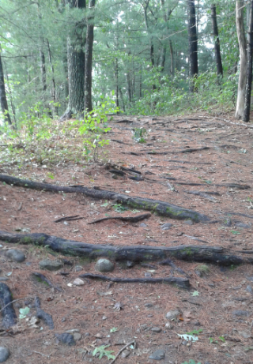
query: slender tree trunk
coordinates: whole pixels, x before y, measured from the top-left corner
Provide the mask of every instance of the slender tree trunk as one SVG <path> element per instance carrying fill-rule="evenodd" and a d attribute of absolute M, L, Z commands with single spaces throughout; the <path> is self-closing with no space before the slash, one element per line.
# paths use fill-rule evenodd
<path fill-rule="evenodd" d="M 119 71 L 118 58 L 116 58 L 115 61 L 115 70 L 116 86 L 116 107 L 119 107 Z"/>
<path fill-rule="evenodd" d="M 48 55 L 49 63 L 51 67 L 52 79 L 52 89 L 51 93 L 54 104 L 56 101 L 56 85 L 55 76 L 54 67 L 53 63 L 51 50 L 50 45 L 48 39 L 46 39 L 47 47 L 48 51 Z M 57 107 L 53 106 L 53 111 L 54 109 L 57 115 Z"/>
<path fill-rule="evenodd" d="M 75 114 L 78 118 L 83 114 L 84 108 L 84 90 L 85 68 L 85 56 L 84 51 L 85 41 L 84 30 L 86 25 L 83 20 L 75 24 L 75 29 L 68 35 L 67 40 L 67 54 L 68 76 L 68 82 L 69 100 L 68 104 L 67 109 L 60 119 L 62 121 L 70 118 Z M 72 8 L 76 8 L 83 9 L 86 7 L 86 0 L 67 0 L 70 6 L 70 13 Z"/>
<path fill-rule="evenodd" d="M 247 56 L 247 65 L 246 84 L 245 101 L 244 110 L 243 121 L 248 122 L 249 122 L 250 118 L 251 95 L 252 83 L 252 65 L 253 43 L 253 0 L 252 0 L 250 4 L 248 23 L 248 35 Z"/>
<path fill-rule="evenodd" d="M 16 112 L 15 106 L 13 102 L 13 98 L 11 89 L 9 81 L 8 74 L 6 67 L 5 65 L 6 72 L 6 76 L 7 86 L 9 90 L 9 97 L 12 113 L 13 118 L 14 122 L 15 128 L 17 127 Z"/>
<path fill-rule="evenodd" d="M 85 80 L 84 85 L 85 89 L 84 96 L 84 110 L 88 112 L 92 112 L 92 56 L 93 52 L 94 30 L 94 15 L 92 15 L 92 16 L 88 18 L 87 31 L 86 39 L 85 56 Z M 95 0 L 90 0 L 89 8 L 94 10 L 95 4 Z"/>
<path fill-rule="evenodd" d="M 236 24 L 238 40 L 239 44 L 240 56 L 240 67 L 238 85 L 237 100 L 235 117 L 238 119 L 242 119 L 244 112 L 244 106 L 246 90 L 246 82 L 247 64 L 247 60 L 246 41 L 244 25 L 244 10 L 243 12 L 244 0 L 236 0 Z"/>
<path fill-rule="evenodd" d="M 124 113 L 126 111 L 125 106 L 124 98 L 123 95 L 122 90 L 123 89 L 119 88 L 119 92 L 121 100 L 122 106 Z"/>
<path fill-rule="evenodd" d="M 192 92 L 197 91 L 195 87 L 194 86 L 194 80 L 198 75 L 198 42 L 197 35 L 196 20 L 195 1 L 193 0 L 188 0 L 188 27 L 189 49 L 189 67 L 190 87 L 190 91 Z"/>
<path fill-rule="evenodd" d="M 173 44 L 172 46 L 172 42 L 170 39 L 169 43 L 170 49 L 171 62 L 170 71 L 172 76 L 174 76 L 175 70 L 174 72 L 175 68 L 174 55 Z"/>
<path fill-rule="evenodd" d="M 164 44 L 162 47 L 161 63 L 161 72 L 165 71 L 164 70 L 166 58 L 166 48 Z"/>
<path fill-rule="evenodd" d="M 216 13 L 216 5 L 214 4 L 212 4 L 211 9 L 212 19 L 213 29 L 213 33 L 215 45 L 215 55 L 217 71 L 217 75 L 223 77 L 223 70 L 221 57 L 220 48 L 220 43 L 218 33 L 218 29 Z"/>
<path fill-rule="evenodd" d="M 6 96 L 5 85 L 3 67 L 1 55 L 1 48 L 0 50 L 0 94 L 1 108 L 4 119 L 4 121 L 10 125 L 12 125 L 12 123 L 8 109 L 7 97 Z"/>
<path fill-rule="evenodd" d="M 127 87 L 128 95 L 129 103 L 133 102 L 132 101 L 132 96 L 131 83 L 130 72 L 128 71 L 126 76 L 127 80 Z"/>

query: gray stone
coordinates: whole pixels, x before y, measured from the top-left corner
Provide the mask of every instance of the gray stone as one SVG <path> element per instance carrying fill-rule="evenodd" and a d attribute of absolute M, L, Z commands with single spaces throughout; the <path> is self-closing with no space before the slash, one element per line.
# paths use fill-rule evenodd
<path fill-rule="evenodd" d="M 165 358 L 165 352 L 163 350 L 159 349 L 157 350 L 149 356 L 149 359 L 157 360 L 161 360 Z"/>
<path fill-rule="evenodd" d="M 235 225 L 235 227 L 244 228 L 246 229 L 251 228 L 251 224 L 246 224 L 242 222 L 236 222 Z"/>
<path fill-rule="evenodd" d="M 8 250 L 5 254 L 5 256 L 13 261 L 18 262 L 19 262 L 19 263 L 24 261 L 25 260 L 25 256 L 23 252 L 19 250 L 15 249 L 12 249 Z"/>
<path fill-rule="evenodd" d="M 39 265 L 41 269 L 45 269 L 51 271 L 55 271 L 61 269 L 63 267 L 63 263 L 61 261 L 46 259 L 45 259 L 41 261 L 40 260 Z"/>
<path fill-rule="evenodd" d="M 83 267 L 79 265 L 77 265 L 74 267 L 74 271 L 77 272 L 84 270 L 83 269 Z"/>
<path fill-rule="evenodd" d="M 100 272 L 110 272 L 114 270 L 114 264 L 110 261 L 108 259 L 102 258 L 100 259 L 96 262 L 95 269 Z"/>
<path fill-rule="evenodd" d="M 56 337 L 60 342 L 69 346 L 72 346 L 76 344 L 74 338 L 74 336 L 73 335 L 68 333 L 58 334 L 56 333 L 55 335 Z"/>
<path fill-rule="evenodd" d="M 239 331 L 239 333 L 243 338 L 247 339 L 251 338 L 252 335 L 251 335 L 250 331 Z"/>
<path fill-rule="evenodd" d="M 249 284 L 246 288 L 246 291 L 252 294 L 253 296 L 253 290 L 251 286 Z"/>
<path fill-rule="evenodd" d="M 143 223 L 139 223 L 141 224 L 138 226 L 143 227 L 147 227 L 147 224 Z"/>
<path fill-rule="evenodd" d="M 0 363 L 2 363 L 6 361 L 9 357 L 10 356 L 10 352 L 7 348 L 0 346 Z"/>
<path fill-rule="evenodd" d="M 82 337 L 83 336 L 79 333 L 75 332 L 73 335 L 75 341 L 79 341 Z"/>
<path fill-rule="evenodd" d="M 145 306 L 147 308 L 152 308 L 154 306 L 153 303 L 145 303 L 144 307 Z"/>
<path fill-rule="evenodd" d="M 236 316 L 249 316 L 250 314 L 250 312 L 249 311 L 239 310 L 235 310 L 234 312 L 233 310 L 233 315 Z"/>
<path fill-rule="evenodd" d="M 128 350 L 124 350 L 121 355 L 122 358 L 127 358 L 130 354 L 131 352 Z"/>
<path fill-rule="evenodd" d="M 193 221 L 189 219 L 190 220 L 186 220 L 185 219 L 184 224 L 189 225 L 193 225 Z"/>
<path fill-rule="evenodd" d="M 174 320 L 178 318 L 180 315 L 180 311 L 178 310 L 174 310 L 167 312 L 166 317 L 166 318 L 170 320 Z"/>
<path fill-rule="evenodd" d="M 160 333 L 162 330 L 162 329 L 158 327 L 155 327 L 151 328 L 151 331 L 156 333 Z"/>
<path fill-rule="evenodd" d="M 168 230 L 174 225 L 170 223 L 166 223 L 162 225 L 161 228 L 163 230 Z"/>

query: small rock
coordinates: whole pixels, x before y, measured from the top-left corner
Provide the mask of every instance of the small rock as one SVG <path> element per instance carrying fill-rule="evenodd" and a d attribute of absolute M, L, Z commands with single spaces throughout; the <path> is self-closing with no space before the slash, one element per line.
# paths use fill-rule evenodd
<path fill-rule="evenodd" d="M 74 338 L 74 336 L 73 335 L 68 333 L 58 334 L 56 333 L 55 335 L 56 337 L 61 343 L 66 344 L 69 346 L 72 346 L 76 344 Z"/>
<path fill-rule="evenodd" d="M 234 312 L 233 310 L 233 315 L 236 316 L 249 316 L 250 314 L 250 312 L 248 311 L 239 310 L 235 310 Z"/>
<path fill-rule="evenodd" d="M 81 279 L 80 278 L 76 278 L 73 282 L 73 284 L 77 286 L 80 286 L 84 285 L 85 282 Z"/>
<path fill-rule="evenodd" d="M 145 272 L 144 276 L 147 278 L 151 278 L 152 276 L 153 275 L 149 272 Z"/>
<path fill-rule="evenodd" d="M 82 337 L 83 336 L 79 333 L 75 332 L 73 335 L 75 341 L 79 341 Z"/>
<path fill-rule="evenodd" d="M 147 308 L 152 308 L 154 305 L 151 303 L 146 303 L 144 306 Z"/>
<path fill-rule="evenodd" d="M 79 329 L 69 329 L 71 330 L 67 330 L 66 333 L 77 333 L 75 332 L 79 333 Z"/>
<path fill-rule="evenodd" d="M 149 356 L 149 359 L 157 360 L 161 360 L 165 358 L 165 352 L 163 350 L 159 349 L 160 350 L 157 350 Z"/>
<path fill-rule="evenodd" d="M 138 226 L 143 227 L 147 227 L 147 224 L 143 223 L 139 223 L 141 224 Z"/>
<path fill-rule="evenodd" d="M 151 328 L 151 331 L 156 333 L 160 333 L 162 330 L 162 329 L 158 327 L 155 327 Z"/>
<path fill-rule="evenodd" d="M 170 223 L 166 223 L 162 225 L 161 228 L 163 230 L 168 230 L 174 225 Z"/>
<path fill-rule="evenodd" d="M 46 259 L 45 259 L 39 262 L 39 264 L 41 269 L 45 269 L 51 271 L 55 271 L 61 269 L 63 267 L 63 263 L 61 261 Z"/>
<path fill-rule="evenodd" d="M 165 325 L 166 328 L 169 329 L 173 329 L 174 326 L 169 322 L 168 321 Z"/>
<path fill-rule="evenodd" d="M 242 222 L 236 222 L 235 225 L 235 227 L 243 228 L 247 229 L 251 228 L 251 224 L 246 224 Z"/>
<path fill-rule="evenodd" d="M 247 339 L 251 338 L 252 335 L 251 334 L 249 331 L 239 331 L 239 333 L 243 338 Z"/>
<path fill-rule="evenodd" d="M 178 318 L 180 315 L 181 314 L 179 310 L 174 310 L 167 312 L 166 317 L 166 318 L 170 320 L 174 320 Z"/>
<path fill-rule="evenodd" d="M 10 356 L 10 352 L 7 348 L 0 346 L 0 363 L 2 363 L 6 361 L 9 357 Z"/>
<path fill-rule="evenodd" d="M 189 225 L 193 225 L 193 221 L 191 220 L 186 220 L 185 219 L 184 224 Z"/>
<path fill-rule="evenodd" d="M 98 260 L 95 266 L 95 269 L 100 272 L 110 272 L 114 270 L 114 264 L 110 261 L 108 259 L 102 258 Z"/>
<path fill-rule="evenodd" d="M 77 265 L 74 267 L 74 271 L 77 272 L 84 270 L 83 269 L 83 267 L 79 265 Z"/>
<path fill-rule="evenodd" d="M 127 350 L 124 350 L 121 355 L 121 358 L 127 358 L 130 354 L 131 352 Z"/>
<path fill-rule="evenodd" d="M 25 256 L 23 252 L 19 250 L 15 249 L 12 249 L 8 250 L 5 254 L 5 256 L 13 261 L 21 263 L 22 262 L 25 260 Z"/>
<path fill-rule="evenodd" d="M 251 286 L 249 284 L 246 288 L 246 291 L 252 294 L 253 296 L 253 290 Z"/>
<path fill-rule="evenodd" d="M 95 336 L 95 338 L 102 339 L 100 338 L 104 338 L 103 337 L 101 333 L 97 333 Z"/>

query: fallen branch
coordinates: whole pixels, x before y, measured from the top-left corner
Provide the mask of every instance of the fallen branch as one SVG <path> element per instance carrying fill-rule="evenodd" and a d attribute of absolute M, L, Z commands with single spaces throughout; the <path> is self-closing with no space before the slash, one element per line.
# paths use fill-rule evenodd
<path fill-rule="evenodd" d="M 4 231 L 0 231 L 0 239 L 6 243 L 31 244 L 47 247 L 57 252 L 67 255 L 85 257 L 91 260 L 103 257 L 107 257 L 115 261 L 126 261 L 141 262 L 160 261 L 167 258 L 172 258 L 187 261 L 205 262 L 217 264 L 225 266 L 244 264 L 253 264 L 253 257 L 243 257 L 235 252 L 228 250 L 222 247 L 185 245 L 168 247 L 158 247 L 138 245 L 136 246 L 117 246 L 96 244 L 96 245 L 65 239 L 41 233 L 25 234 L 12 234 Z"/>
<path fill-rule="evenodd" d="M 114 359 L 111 363 L 111 364 L 115 363 L 116 360 L 123 351 L 128 347 L 133 344 L 134 346 L 135 344 L 135 340 L 133 340 L 128 343 L 121 349 L 120 350 L 117 355 L 116 355 Z"/>
<path fill-rule="evenodd" d="M 62 289 L 58 288 L 60 287 L 54 286 L 43 274 L 36 272 L 34 272 L 30 275 L 33 277 L 38 281 L 44 282 L 45 283 L 49 286 L 59 291 L 60 292 L 62 292 Z"/>
<path fill-rule="evenodd" d="M 110 277 L 106 276 L 87 273 L 86 273 L 79 276 L 81 278 L 89 278 L 101 280 L 105 281 L 109 281 L 119 283 L 163 283 L 176 284 L 178 287 L 187 289 L 190 288 L 190 284 L 189 279 L 177 277 L 154 278 L 126 278 Z"/>
<path fill-rule="evenodd" d="M 113 220 L 111 219 L 120 220 L 126 222 L 131 222 L 135 223 L 143 220 L 152 216 L 151 215 L 150 213 L 146 213 L 148 214 L 137 215 L 139 216 L 127 217 L 120 216 L 108 217 L 104 218 L 93 221 L 88 223 L 89 224 L 93 224 L 108 220 Z"/>
<path fill-rule="evenodd" d="M 53 320 L 51 315 L 47 313 L 43 310 L 40 307 L 40 301 L 38 297 L 35 297 L 35 302 L 36 312 L 36 316 L 40 319 L 44 320 L 47 325 L 48 325 L 50 329 L 54 329 L 54 325 Z"/>
<path fill-rule="evenodd" d="M 195 211 L 187 209 L 168 203 L 162 201 L 138 197 L 134 197 L 109 191 L 97 189 L 91 189 L 84 187 L 67 187 L 48 184 L 19 179 L 11 176 L 0 174 L 0 181 L 17 186 L 22 187 L 53 192 L 80 193 L 93 198 L 100 199 L 114 200 L 117 203 L 133 208 L 146 210 L 155 212 L 159 215 L 181 220 L 191 220 L 195 222 L 207 222 L 211 220 L 205 215 Z"/>

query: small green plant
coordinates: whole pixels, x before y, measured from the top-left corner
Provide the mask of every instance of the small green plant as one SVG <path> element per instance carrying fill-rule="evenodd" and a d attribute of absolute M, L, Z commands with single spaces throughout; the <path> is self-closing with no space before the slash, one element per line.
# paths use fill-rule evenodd
<path fill-rule="evenodd" d="M 95 349 L 92 353 L 93 356 L 99 355 L 98 356 L 100 360 L 103 356 L 106 356 L 108 360 L 111 359 L 115 359 L 115 356 L 111 354 L 115 351 L 105 350 L 105 349 L 111 345 L 102 345 L 102 346 L 95 348 Z"/>
<path fill-rule="evenodd" d="M 182 334 L 177 334 L 178 336 L 186 341 L 190 341 L 194 342 L 198 341 L 198 337 L 194 335 Z"/>
<path fill-rule="evenodd" d="M 133 133 L 134 131 L 133 139 L 139 143 L 146 143 L 145 137 L 147 134 L 147 132 L 145 128 L 141 127 L 142 128 L 134 128 Z"/>
<path fill-rule="evenodd" d="M 186 362 L 186 361 L 180 364 L 201 364 L 201 362 L 196 363 L 193 359 L 190 359 L 189 362 Z"/>
<path fill-rule="evenodd" d="M 119 330 L 115 327 L 114 327 L 110 329 L 110 332 L 113 333 L 118 331 Z"/>
<path fill-rule="evenodd" d="M 118 212 L 123 212 L 128 210 L 128 208 L 120 204 L 115 204 L 112 206 L 115 211 Z"/>
<path fill-rule="evenodd" d="M 195 296 L 193 297 L 198 296 L 199 296 L 199 291 L 194 291 L 193 293 L 192 291 L 192 296 Z"/>
<path fill-rule="evenodd" d="M 77 120 L 72 123 L 71 129 L 78 127 L 78 131 L 80 135 L 84 135 L 85 137 L 83 141 L 84 150 L 83 154 L 85 155 L 88 160 L 92 158 L 95 163 L 98 159 L 99 148 L 100 149 L 109 144 L 109 140 L 104 138 L 104 135 L 112 129 L 108 125 L 108 114 L 114 114 L 120 111 L 118 107 L 116 107 L 114 101 L 108 98 L 106 100 L 102 95 L 99 105 L 94 109 L 90 112 L 86 112 L 83 120 Z"/>
<path fill-rule="evenodd" d="M 188 332 L 185 334 L 192 335 L 199 335 L 202 331 L 203 333 L 203 329 L 198 329 L 200 330 L 193 330 L 189 332 Z"/>

